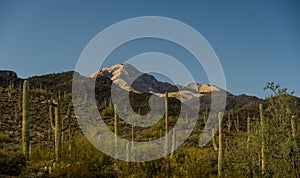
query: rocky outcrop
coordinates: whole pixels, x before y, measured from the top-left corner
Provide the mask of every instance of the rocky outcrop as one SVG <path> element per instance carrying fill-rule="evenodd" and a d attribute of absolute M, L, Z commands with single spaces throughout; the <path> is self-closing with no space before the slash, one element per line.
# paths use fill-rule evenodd
<path fill-rule="evenodd" d="M 154 76 L 138 71 L 136 68 L 129 64 L 117 64 L 112 66 L 104 68 L 97 72 L 90 75 L 88 77 L 93 78 L 97 76 L 105 76 L 109 78 L 113 81 L 113 83 L 117 85 L 121 88 L 127 91 L 132 91 L 140 93 L 156 93 L 175 92 L 179 89 L 175 86 L 165 82 L 161 82 L 157 80 Z"/>
<path fill-rule="evenodd" d="M 6 70 L 0 70 L 0 87 L 6 88 L 7 87 L 11 84 L 15 86 L 17 86 L 18 85 L 20 80 L 15 72 Z"/>

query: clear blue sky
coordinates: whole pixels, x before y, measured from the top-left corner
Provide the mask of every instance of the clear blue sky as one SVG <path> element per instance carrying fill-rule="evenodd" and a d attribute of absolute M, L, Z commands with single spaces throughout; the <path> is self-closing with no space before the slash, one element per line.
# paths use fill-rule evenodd
<path fill-rule="evenodd" d="M 188 24 L 200 32 L 208 41 L 214 49 L 222 63 L 227 83 L 227 89 L 234 94 L 239 94 L 243 93 L 262 97 L 267 94 L 262 90 L 267 81 L 272 81 L 297 92 L 296 95 L 300 97 L 300 1 L 283 0 L 279 1 L 272 0 L 266 1 L 257 0 L 253 1 L 149 1 L 86 1 L 30 1 L 0 0 L 0 69 L 13 70 L 17 72 L 20 77 L 25 77 L 63 71 L 73 70 L 80 55 L 85 46 L 94 36 L 107 27 L 122 20 L 139 16 L 163 16 L 173 18 Z M 181 59 L 196 75 L 196 80 L 200 83 L 206 83 L 207 80 L 202 71 L 191 63 L 185 62 L 191 57 L 182 50 L 177 50 L 176 46 L 169 45 L 169 49 L 164 49 L 167 45 L 162 41 L 157 41 L 149 39 L 122 47 L 110 57 L 106 65 L 123 62 L 122 60 L 140 52 L 161 50 L 159 52 L 171 53 Z"/>

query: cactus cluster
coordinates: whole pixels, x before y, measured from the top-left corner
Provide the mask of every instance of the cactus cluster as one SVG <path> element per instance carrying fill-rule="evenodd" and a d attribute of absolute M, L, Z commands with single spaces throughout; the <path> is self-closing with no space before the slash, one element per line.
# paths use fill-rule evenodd
<path fill-rule="evenodd" d="M 67 122 L 63 127 L 63 122 L 60 114 L 60 99 L 57 100 L 59 101 L 52 100 L 54 101 L 48 101 L 49 105 L 49 116 L 51 128 L 52 128 L 55 134 L 55 150 L 56 160 L 57 162 L 61 162 L 61 158 L 62 142 L 62 132 L 63 132 L 68 129 L 70 125 L 72 120 L 71 115 L 71 104 L 69 104 L 68 109 L 67 115 L 63 120 L 66 120 L 67 118 Z M 55 118 L 53 120 L 53 107 L 54 109 Z"/>

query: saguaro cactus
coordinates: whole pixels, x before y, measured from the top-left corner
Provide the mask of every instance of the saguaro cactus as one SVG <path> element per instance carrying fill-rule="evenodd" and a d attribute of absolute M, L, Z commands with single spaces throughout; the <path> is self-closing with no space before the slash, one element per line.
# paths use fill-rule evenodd
<path fill-rule="evenodd" d="M 118 149 L 117 150 L 118 146 L 118 137 L 119 127 L 118 120 L 117 116 L 116 105 L 114 105 L 114 126 L 115 138 L 114 142 L 115 140 L 115 148 L 114 153 L 115 151 L 115 156 L 118 157 L 118 153 L 117 155 Z"/>
<path fill-rule="evenodd" d="M 24 154 L 26 159 L 28 160 L 29 158 L 30 137 L 29 120 L 29 87 L 28 82 L 26 79 L 23 84 L 23 93 L 22 110 L 22 140 L 23 154 Z"/>
<path fill-rule="evenodd" d="M 250 139 L 251 125 L 251 121 L 249 115 L 247 118 L 247 149 L 249 149 Z"/>
<path fill-rule="evenodd" d="M 235 127 L 237 132 L 239 132 L 239 115 L 237 114 L 235 122 Z"/>
<path fill-rule="evenodd" d="M 49 101 L 50 106 L 49 107 L 49 111 L 50 123 L 53 130 L 55 134 L 55 148 L 56 160 L 57 162 L 61 162 L 61 158 L 62 140 L 62 132 L 63 132 L 68 129 L 72 119 L 71 118 L 71 103 L 68 107 L 68 111 L 67 116 L 63 120 L 68 119 L 66 124 L 62 128 L 62 120 L 60 114 L 60 103 L 59 99 L 56 103 L 56 101 Z M 53 108 L 54 106 L 55 118 L 56 119 L 53 119 Z"/>
<path fill-rule="evenodd" d="M 300 149 L 300 142 L 299 142 L 300 140 L 298 130 L 298 119 L 293 115 L 291 119 L 291 123 L 292 135 L 293 140 L 296 145 L 296 148 Z M 293 165 L 294 169 L 297 169 L 298 167 L 297 161 L 299 156 L 298 156 L 296 151 L 296 155 L 294 151 L 292 155 L 293 159 Z"/>
<path fill-rule="evenodd" d="M 298 132 L 298 122 L 297 118 L 293 115 L 291 119 L 291 123 L 292 133 L 292 137 L 295 138 L 297 136 Z"/>
<path fill-rule="evenodd" d="M 214 133 L 215 135 L 215 129 L 212 129 L 212 139 L 213 147 L 215 151 L 218 151 L 218 147 L 216 143 Z"/>
<path fill-rule="evenodd" d="M 265 123 L 263 114 L 263 105 L 261 104 L 259 104 L 260 119 L 261 127 L 261 172 L 263 176 L 265 172 L 265 140 L 264 135 L 265 125 L 264 127 Z"/>
<path fill-rule="evenodd" d="M 176 149 L 176 129 L 174 128 L 172 132 L 172 145 L 170 158 L 172 159 L 174 155 L 175 147 Z"/>
<path fill-rule="evenodd" d="M 165 154 L 166 170 L 166 174 L 167 178 L 169 176 L 170 166 L 170 162 L 168 154 L 169 146 L 169 137 L 168 130 L 169 124 L 168 107 L 168 94 L 166 91 L 165 102 Z"/>
<path fill-rule="evenodd" d="M 169 144 L 168 131 L 169 124 L 168 109 L 168 93 L 164 94 L 166 95 L 165 100 L 165 139 L 166 137 L 165 142 L 165 154 L 167 157 Z"/>
<path fill-rule="evenodd" d="M 219 148 L 217 145 L 214 138 L 214 129 L 212 129 L 212 138 L 213 146 L 215 151 L 218 151 L 218 176 L 221 177 L 223 173 L 223 161 L 224 155 L 223 151 L 224 153 L 223 138 L 223 124 L 222 120 L 223 116 L 223 113 L 219 112 L 221 113 L 218 113 L 219 130 Z"/>
<path fill-rule="evenodd" d="M 133 160 L 134 162 L 135 158 L 135 153 L 134 140 L 134 124 L 132 124 L 132 126 L 131 130 L 132 128 L 131 133 L 132 137 L 131 140 L 131 147 Z"/>
<path fill-rule="evenodd" d="M 250 141 L 251 125 L 251 121 L 249 115 L 247 118 L 247 151 L 249 155 L 250 151 L 249 149 L 250 147 Z M 248 161 L 247 172 L 251 174 L 251 176 L 253 176 L 252 173 L 252 166 L 251 166 L 252 164 L 250 159 L 248 159 Z"/>
<path fill-rule="evenodd" d="M 221 177 L 223 173 L 223 159 L 224 155 L 223 152 L 224 151 L 223 144 L 223 125 L 222 118 L 223 116 L 221 112 L 218 114 L 219 124 L 219 142 L 218 159 L 218 173 L 219 177 Z"/>
<path fill-rule="evenodd" d="M 130 160 L 131 155 L 130 152 L 131 152 L 130 143 L 127 143 L 126 147 L 126 151 L 127 155 L 126 158 L 127 164 Z"/>
<path fill-rule="evenodd" d="M 228 117 L 227 124 L 228 132 L 232 131 L 231 130 L 231 125 L 232 125 L 230 116 L 230 112 L 228 110 Z"/>

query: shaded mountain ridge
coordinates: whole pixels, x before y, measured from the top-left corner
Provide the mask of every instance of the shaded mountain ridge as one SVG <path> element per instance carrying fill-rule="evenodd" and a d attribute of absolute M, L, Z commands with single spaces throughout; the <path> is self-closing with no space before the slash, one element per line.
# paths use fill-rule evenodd
<path fill-rule="evenodd" d="M 191 103 L 200 101 L 202 110 L 203 109 L 210 105 L 211 96 L 211 92 L 226 92 L 227 98 L 227 105 L 226 109 L 239 108 L 251 103 L 260 101 L 260 99 L 254 96 L 242 95 L 236 96 L 215 86 L 207 84 L 189 83 L 183 86 L 181 85 L 173 85 L 166 82 L 158 81 L 154 76 L 138 71 L 136 68 L 129 64 L 118 64 L 104 68 L 92 74 L 87 77 L 81 76 L 77 72 L 71 71 L 31 77 L 29 79 L 31 88 L 39 88 L 48 90 L 55 93 L 59 91 L 62 92 L 72 93 L 72 85 L 73 75 L 79 75 L 82 79 L 86 80 L 97 77 L 96 88 L 96 92 L 100 98 L 106 98 L 110 97 L 110 90 L 113 83 L 122 89 L 128 92 L 140 94 L 146 93 L 147 94 L 153 94 L 164 98 L 164 93 L 168 91 L 169 96 L 177 99 L 184 103 Z M 15 85 L 15 87 L 25 79 L 18 78 L 16 73 L 12 71 L 0 71 L 0 87 L 7 88 L 12 81 Z"/>

